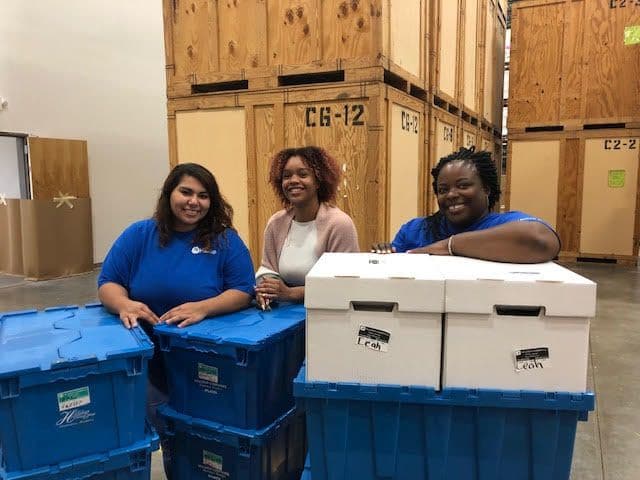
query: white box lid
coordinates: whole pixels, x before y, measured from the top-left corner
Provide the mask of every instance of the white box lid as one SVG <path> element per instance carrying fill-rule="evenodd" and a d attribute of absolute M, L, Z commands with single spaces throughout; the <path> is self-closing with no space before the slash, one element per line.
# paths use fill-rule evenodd
<path fill-rule="evenodd" d="M 444 279 L 430 255 L 422 254 L 388 254 L 384 255 L 367 253 L 324 253 L 307 275 L 305 283 L 305 306 L 309 309 L 328 309 L 345 310 L 350 308 L 350 302 L 397 303 L 397 310 L 407 312 L 435 312 L 440 313 L 444 311 Z"/>
<path fill-rule="evenodd" d="M 453 313 L 473 313 L 486 314 L 491 313 L 496 305 L 544 307 L 547 316 L 594 317 L 596 310 L 596 284 L 570 270 L 552 262 L 537 264 L 521 264 L 499 263 L 461 257 L 433 257 L 446 280 L 445 311 Z"/>

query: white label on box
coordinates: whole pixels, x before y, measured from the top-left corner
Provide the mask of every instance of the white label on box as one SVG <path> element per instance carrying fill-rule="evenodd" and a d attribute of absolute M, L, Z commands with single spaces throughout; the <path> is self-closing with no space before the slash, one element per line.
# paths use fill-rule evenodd
<path fill-rule="evenodd" d="M 515 368 L 517 372 L 526 371 L 542 370 L 551 366 L 549 355 L 549 347 L 538 347 L 536 348 L 532 348 L 516 350 L 514 353 Z"/>
<path fill-rule="evenodd" d="M 60 412 L 87 405 L 91 403 L 89 388 L 88 386 L 62 392 L 57 394 L 58 407 Z"/>
<path fill-rule="evenodd" d="M 198 378 L 212 383 L 218 383 L 218 368 L 204 364 L 198 362 Z"/>
<path fill-rule="evenodd" d="M 388 352 L 388 347 L 390 339 L 390 333 L 385 331 L 363 325 L 360 325 L 356 344 L 369 349 L 380 352 Z"/>

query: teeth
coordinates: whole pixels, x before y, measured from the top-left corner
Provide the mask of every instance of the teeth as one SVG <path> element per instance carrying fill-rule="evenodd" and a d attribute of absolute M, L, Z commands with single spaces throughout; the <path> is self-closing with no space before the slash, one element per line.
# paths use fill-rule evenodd
<path fill-rule="evenodd" d="M 449 211 L 454 212 L 461 210 L 461 209 L 465 206 L 461 204 L 457 204 L 455 205 L 450 205 L 448 208 Z"/>

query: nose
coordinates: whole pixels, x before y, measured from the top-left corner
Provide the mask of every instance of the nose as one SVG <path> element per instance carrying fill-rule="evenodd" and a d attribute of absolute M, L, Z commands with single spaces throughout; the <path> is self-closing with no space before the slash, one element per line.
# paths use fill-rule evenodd
<path fill-rule="evenodd" d="M 453 187 L 447 191 L 447 192 L 445 196 L 447 198 L 455 198 L 458 196 L 458 192 L 457 188 Z"/>
<path fill-rule="evenodd" d="M 197 203 L 198 200 L 196 195 L 193 195 L 189 196 L 187 202 L 192 205 L 198 204 Z"/>

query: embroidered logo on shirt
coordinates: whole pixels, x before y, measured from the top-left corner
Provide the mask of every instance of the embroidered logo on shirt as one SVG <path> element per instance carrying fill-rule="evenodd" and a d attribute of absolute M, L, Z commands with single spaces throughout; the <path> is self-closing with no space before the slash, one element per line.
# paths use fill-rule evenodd
<path fill-rule="evenodd" d="M 209 250 L 203 249 L 197 246 L 195 246 L 191 249 L 191 253 L 195 255 L 201 254 L 201 253 L 205 254 L 209 254 L 214 255 L 217 253 L 217 250 Z"/>

